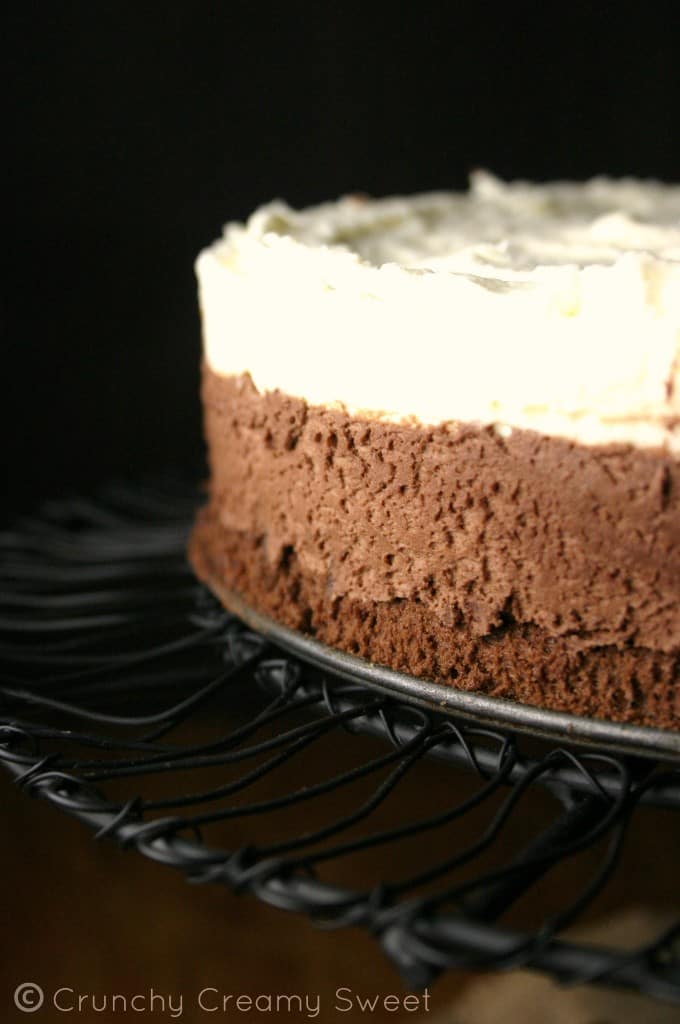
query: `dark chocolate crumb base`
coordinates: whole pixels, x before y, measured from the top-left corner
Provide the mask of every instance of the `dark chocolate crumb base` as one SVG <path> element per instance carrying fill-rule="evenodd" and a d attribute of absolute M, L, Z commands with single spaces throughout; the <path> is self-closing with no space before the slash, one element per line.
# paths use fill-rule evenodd
<path fill-rule="evenodd" d="M 554 637 L 536 625 L 511 623 L 496 627 L 486 637 L 474 638 L 461 626 L 446 626 L 421 604 L 397 599 L 386 602 L 361 602 L 344 597 L 328 598 L 323 581 L 306 576 L 300 568 L 296 554 L 290 550 L 275 567 L 266 559 L 261 539 L 222 528 L 209 507 L 201 510 L 190 541 L 189 558 L 198 577 L 217 591 L 225 587 L 239 594 L 252 608 L 293 629 L 302 631 L 326 644 L 404 672 L 462 689 L 574 714 L 669 729 L 680 729 L 680 674 L 677 656 L 633 647 L 581 646 L 570 638 Z"/>

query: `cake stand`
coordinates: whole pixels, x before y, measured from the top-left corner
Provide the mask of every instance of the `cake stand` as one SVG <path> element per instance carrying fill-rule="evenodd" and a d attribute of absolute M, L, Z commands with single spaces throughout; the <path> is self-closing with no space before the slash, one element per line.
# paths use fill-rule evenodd
<path fill-rule="evenodd" d="M 680 919 L 648 943 L 625 953 L 560 937 L 608 885 L 626 842 L 628 826 L 644 805 L 680 810 L 680 734 L 559 714 L 441 687 L 338 653 L 262 618 L 227 594 L 230 612 L 195 581 L 183 555 L 197 493 L 185 484 L 166 482 L 140 485 L 112 484 L 93 497 L 51 502 L 0 536 L 0 763 L 22 788 L 91 826 L 93 832 L 181 870 L 193 883 L 222 883 L 327 926 L 368 928 L 409 985 L 418 989 L 446 970 L 532 967 L 565 982 L 627 987 L 680 1005 Z M 438 772 L 466 776 L 467 791 L 413 818 L 393 811 L 404 779 L 424 770 L 426 759 L 436 759 Z M 548 881 L 566 861 L 589 850 L 591 868 L 577 892 L 554 893 L 556 904 L 530 928 L 506 924 L 533 888 Z M 385 872 L 354 888 L 342 883 L 342 865 L 379 851 Z M 305 773 L 306 751 L 320 742 L 328 752 L 328 770 L 315 778 Z M 525 815 L 523 796 L 540 788 L 552 811 L 540 820 Z M 253 842 L 230 845 L 228 824 L 236 818 L 253 822 Z M 523 843 L 509 855 L 499 839 L 522 816 Z M 429 836 L 455 825 L 446 857 L 434 856 Z M 283 827 L 302 807 L 310 809 L 309 825 Z M 416 862 L 402 860 L 401 851 L 420 837 Z M 263 779 L 269 783 L 265 800 L 256 792 Z"/>

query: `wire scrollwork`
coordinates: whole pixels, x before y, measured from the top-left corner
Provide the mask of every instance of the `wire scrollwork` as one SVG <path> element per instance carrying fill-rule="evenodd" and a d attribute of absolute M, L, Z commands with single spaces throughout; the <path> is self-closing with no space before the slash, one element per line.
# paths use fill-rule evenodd
<path fill-rule="evenodd" d="M 183 872 L 192 884 L 223 884 L 332 928 L 358 926 L 370 931 L 410 985 L 423 987 L 446 969 L 534 967 L 567 983 L 588 982 L 632 988 L 680 1004 L 680 921 L 634 952 L 621 953 L 567 941 L 560 937 L 609 882 L 640 804 L 680 809 L 680 771 L 671 764 L 590 748 L 575 750 L 554 742 L 530 743 L 516 733 L 449 716 L 373 690 L 362 680 L 342 678 L 283 651 L 225 611 L 207 591 L 195 583 L 183 554 L 196 496 L 190 487 L 169 485 L 111 485 L 96 498 L 53 502 L 0 536 L 0 761 L 19 786 L 89 825 L 98 841 L 111 840 Z M 583 850 L 600 850 L 589 879 L 532 931 L 516 931 L 500 920 L 552 869 Z M 466 774 L 471 784 L 442 807 L 376 824 L 377 815 L 427 759 L 445 773 Z M 490 868 L 486 858 L 510 820 L 523 813 L 524 795 L 540 787 L 557 809 L 549 821 L 527 821 L 525 846 Z M 383 851 L 392 870 L 353 889 L 332 879 L 332 867 L 372 851 Z M 333 810 L 323 820 L 282 832 L 281 817 L 320 802 Z M 305 753 L 321 742 L 328 751 L 328 770 L 318 777 L 304 773 Z M 252 841 L 229 846 L 229 824 L 258 819 Z M 399 870 L 401 844 L 422 837 L 417 869 Z M 427 838 L 455 824 L 457 841 L 445 855 Z M 208 719 L 213 728 L 209 738 L 193 726 Z M 302 766 L 299 784 L 290 783 L 293 765 Z M 258 784 L 280 780 L 259 797 Z"/>

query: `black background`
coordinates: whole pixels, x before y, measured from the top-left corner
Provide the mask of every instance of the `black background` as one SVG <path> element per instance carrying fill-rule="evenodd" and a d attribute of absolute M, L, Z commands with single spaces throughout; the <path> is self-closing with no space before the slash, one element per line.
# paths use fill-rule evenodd
<path fill-rule="evenodd" d="M 373 4 L 84 3 L 18 4 L 7 20 L 4 221 L 3 325 L 6 511 L 28 506 L 41 496 L 87 488 L 112 475 L 129 476 L 167 467 L 200 474 L 202 454 L 198 392 L 200 337 L 192 264 L 196 252 L 218 234 L 223 221 L 244 218 L 257 205 L 277 196 L 302 205 L 358 190 L 376 194 L 463 186 L 469 169 L 482 165 L 503 176 L 583 178 L 601 172 L 680 180 L 680 17 L 675 4 L 572 4 L 530 3 L 407 4 L 386 9 Z"/>

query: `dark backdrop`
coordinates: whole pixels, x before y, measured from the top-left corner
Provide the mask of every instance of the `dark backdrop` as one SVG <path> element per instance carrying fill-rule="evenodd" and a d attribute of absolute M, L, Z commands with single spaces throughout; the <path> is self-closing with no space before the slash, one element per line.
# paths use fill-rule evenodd
<path fill-rule="evenodd" d="M 199 330 L 192 265 L 197 250 L 216 236 L 223 221 L 244 217 L 258 204 L 277 196 L 302 205 L 358 189 L 376 194 L 463 186 L 469 169 L 480 164 L 503 176 L 582 178 L 598 172 L 644 175 L 679 181 L 680 64 L 677 5 L 637 3 L 632 10 L 617 4 L 486 3 L 393 5 L 389 16 L 374 4 L 264 4 L 175 2 L 24 4 L 15 6 L 5 33 L 8 69 L 4 206 L 5 271 L 3 329 L 6 511 L 30 504 L 41 496 L 91 487 L 100 479 L 171 467 L 200 475 L 202 458 L 198 397 Z"/>

